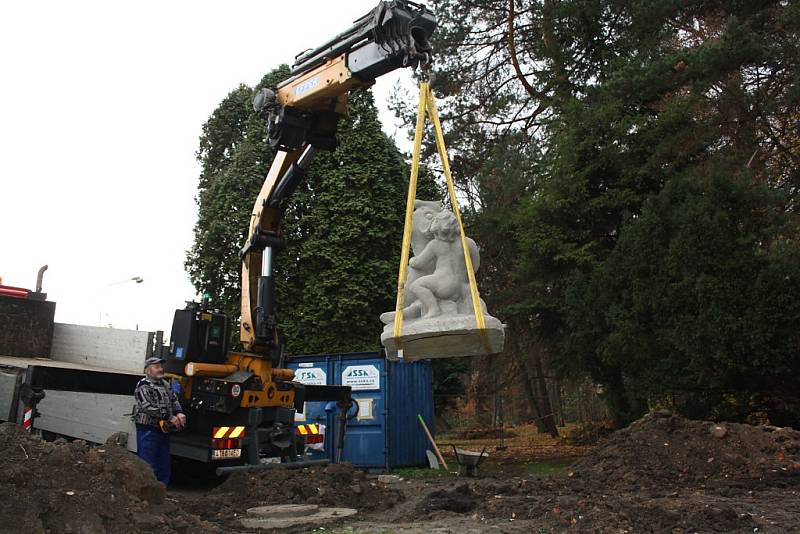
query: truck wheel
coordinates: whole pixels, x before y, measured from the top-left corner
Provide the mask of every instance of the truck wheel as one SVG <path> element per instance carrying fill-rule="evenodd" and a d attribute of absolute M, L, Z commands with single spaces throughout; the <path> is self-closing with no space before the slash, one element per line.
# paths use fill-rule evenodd
<path fill-rule="evenodd" d="M 63 436 L 54 432 L 38 429 L 34 429 L 33 432 L 41 437 L 43 441 L 52 442 L 59 438 Z M 64 438 L 70 441 L 72 440 L 69 438 Z"/>
<path fill-rule="evenodd" d="M 289 448 L 287 448 L 287 455 L 281 457 L 281 462 L 284 463 L 291 462 L 295 462 L 299 460 L 298 449 L 302 446 L 299 439 L 296 433 L 293 437 L 292 442 Z"/>

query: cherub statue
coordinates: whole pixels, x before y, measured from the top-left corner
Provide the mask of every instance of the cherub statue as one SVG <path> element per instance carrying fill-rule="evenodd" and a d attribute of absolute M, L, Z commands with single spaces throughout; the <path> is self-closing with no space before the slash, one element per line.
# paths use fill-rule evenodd
<path fill-rule="evenodd" d="M 460 230 L 454 213 L 443 210 L 440 202 L 416 201 L 412 228 L 411 245 L 414 255 L 408 264 L 402 334 L 399 339 L 394 337 L 395 311 L 387 312 L 379 317 L 386 326 L 381 336 L 389 358 L 397 358 L 401 342 L 406 361 L 422 358 L 449 357 L 495 353 L 502 350 L 504 338 L 504 324 L 489 315 L 482 300 L 481 304 L 486 325 L 485 333 L 477 330 Z M 467 246 L 474 271 L 478 270 L 480 263 L 479 251 L 475 242 L 467 237 Z"/>
<path fill-rule="evenodd" d="M 434 237 L 419 254 L 410 259 L 409 266 L 418 270 L 428 270 L 433 264 L 433 272 L 414 280 L 408 289 L 422 306 L 422 318 L 427 319 L 442 315 L 442 310 L 438 301 L 452 301 L 456 303 L 464 297 L 463 286 L 469 282 L 457 221 L 453 213 L 448 211 L 442 211 L 435 215 L 430 225 L 430 231 Z M 474 246 L 474 241 L 468 238 Z"/>
<path fill-rule="evenodd" d="M 403 311 L 404 320 L 412 320 L 420 318 L 423 314 L 423 303 L 413 289 L 417 280 L 433 274 L 436 266 L 434 262 L 418 261 L 424 250 L 434 239 L 433 229 L 434 221 L 437 217 L 443 217 L 441 224 L 448 227 L 443 231 L 449 235 L 445 239 L 452 239 L 457 246 L 455 263 L 462 262 L 454 267 L 456 273 L 463 271 L 463 282 L 467 284 L 466 288 L 462 288 L 463 295 L 469 296 L 468 282 L 457 222 L 452 212 L 444 211 L 441 202 L 416 200 L 412 223 L 411 248 L 414 255 L 410 260 L 406 282 L 405 307 Z M 471 299 L 464 301 L 454 294 L 446 301 L 433 307 L 434 313 L 431 317 L 440 314 L 443 306 L 445 313 L 472 313 Z M 476 273 L 480 265 L 480 258 L 477 244 L 471 238 L 466 237 L 474 270 Z M 395 311 L 382 313 L 380 319 L 385 324 L 394 323 Z M 425 284 L 431 283 L 429 279 Z"/>

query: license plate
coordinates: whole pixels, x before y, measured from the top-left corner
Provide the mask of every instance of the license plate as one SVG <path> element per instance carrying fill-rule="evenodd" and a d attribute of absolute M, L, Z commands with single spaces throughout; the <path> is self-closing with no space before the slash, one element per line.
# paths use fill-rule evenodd
<path fill-rule="evenodd" d="M 237 449 L 222 449 L 212 450 L 212 460 L 222 459 L 235 458 L 240 458 L 242 450 L 241 448 Z"/>

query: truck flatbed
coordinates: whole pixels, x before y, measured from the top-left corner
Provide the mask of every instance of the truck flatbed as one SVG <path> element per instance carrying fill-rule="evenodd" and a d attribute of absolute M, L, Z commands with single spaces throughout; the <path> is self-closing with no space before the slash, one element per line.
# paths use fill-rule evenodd
<path fill-rule="evenodd" d="M 130 416 L 134 404 L 133 393 L 135 385 L 143 375 L 124 370 L 107 368 L 46 358 L 6 356 L 0 355 L 0 419 L 21 423 L 23 411 L 20 391 L 23 383 L 41 388 L 46 396 L 37 405 L 38 416 L 35 421 L 35 426 L 38 430 L 85 440 L 89 442 L 102 443 L 112 434 L 122 432 L 128 436 L 128 449 L 135 452 L 135 431 Z"/>
<path fill-rule="evenodd" d="M 122 374 L 134 376 L 142 376 L 142 374 L 137 374 L 130 371 L 68 362 L 60 361 L 49 358 L 45 358 L 8 356 L 0 355 L 0 367 L 14 367 L 25 368 L 35 366 L 53 367 L 63 369 L 68 369 Z"/>

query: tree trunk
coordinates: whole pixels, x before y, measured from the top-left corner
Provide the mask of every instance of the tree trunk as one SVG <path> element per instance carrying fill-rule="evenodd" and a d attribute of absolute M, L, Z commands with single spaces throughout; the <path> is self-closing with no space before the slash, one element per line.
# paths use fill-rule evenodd
<path fill-rule="evenodd" d="M 554 413 L 552 407 L 544 374 L 544 368 L 542 360 L 542 350 L 540 346 L 534 345 L 531 352 L 536 387 L 540 401 L 539 407 L 545 432 L 554 437 L 559 436 Z"/>
<path fill-rule="evenodd" d="M 521 337 L 523 330 L 515 327 L 515 335 L 509 337 L 506 342 L 509 346 L 511 355 L 514 360 L 514 366 L 521 372 L 523 388 L 528 401 L 528 406 L 538 431 L 542 433 L 546 433 L 546 428 L 543 423 L 542 416 L 532 378 L 532 374 L 528 366 L 527 357 L 525 348 L 527 344 L 522 342 Z"/>
<path fill-rule="evenodd" d="M 604 399 L 609 410 L 612 421 L 618 427 L 625 426 L 639 417 L 646 412 L 646 407 L 640 402 L 635 399 L 631 399 L 628 395 L 622 379 L 622 373 L 617 369 L 605 383 L 606 389 Z"/>
<path fill-rule="evenodd" d="M 528 368 L 528 364 L 523 357 L 520 357 L 519 366 L 523 374 L 523 383 L 525 391 L 529 401 L 529 405 L 538 431 L 542 433 L 547 433 L 547 429 L 544 422 L 535 390 L 533 385 L 534 383 L 533 378 Z"/>
<path fill-rule="evenodd" d="M 551 404 L 553 405 L 557 415 L 556 420 L 558 426 L 565 426 L 565 420 L 562 395 L 562 387 L 560 381 L 556 379 L 551 381 L 549 389 L 551 393 Z"/>

